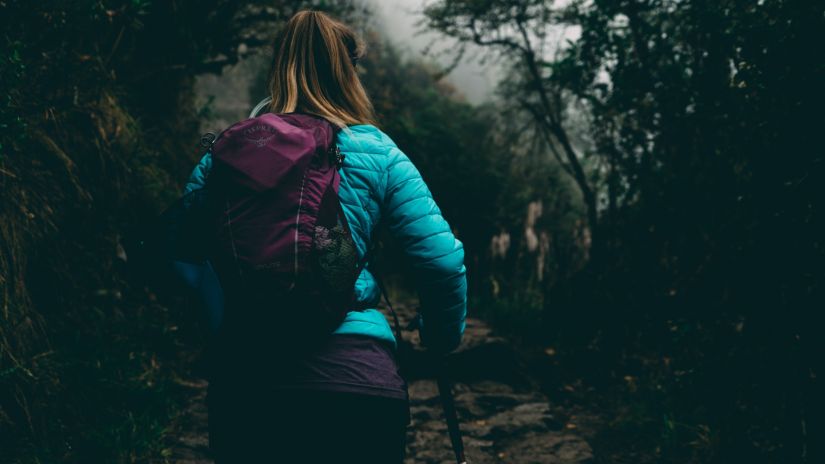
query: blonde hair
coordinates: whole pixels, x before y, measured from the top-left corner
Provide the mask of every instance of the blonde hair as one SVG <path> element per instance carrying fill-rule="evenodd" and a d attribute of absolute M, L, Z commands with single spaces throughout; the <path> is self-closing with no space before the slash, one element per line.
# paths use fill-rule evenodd
<path fill-rule="evenodd" d="M 269 81 L 271 98 L 270 111 L 277 113 L 304 112 L 317 115 L 342 128 L 358 124 L 375 124 L 374 110 L 356 72 L 356 62 L 365 54 L 365 45 L 351 29 L 322 12 L 308 10 L 296 13 L 279 34 L 274 45 L 275 53 Z"/>

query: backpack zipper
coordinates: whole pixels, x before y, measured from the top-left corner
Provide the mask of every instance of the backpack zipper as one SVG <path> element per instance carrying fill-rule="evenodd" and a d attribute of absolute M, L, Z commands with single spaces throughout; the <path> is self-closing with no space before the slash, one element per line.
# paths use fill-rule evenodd
<path fill-rule="evenodd" d="M 301 213 L 303 196 L 304 186 L 308 170 L 307 168 L 302 178 L 299 200 L 296 216 L 296 225 L 294 237 L 294 271 L 293 282 L 290 288 L 290 291 L 295 285 L 298 272 L 298 249 L 300 217 Z"/>

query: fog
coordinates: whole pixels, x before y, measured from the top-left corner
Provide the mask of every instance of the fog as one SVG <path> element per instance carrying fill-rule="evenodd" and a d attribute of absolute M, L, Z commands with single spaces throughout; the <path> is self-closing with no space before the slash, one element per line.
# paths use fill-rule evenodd
<path fill-rule="evenodd" d="M 253 90 L 268 66 L 269 52 L 250 53 L 234 65 L 225 67 L 220 74 L 204 74 L 197 77 L 195 88 L 197 109 L 201 115 L 201 132 L 217 131 L 248 116 L 250 110 L 264 95 L 259 95 Z M 369 27 L 374 27 L 387 39 L 391 41 L 406 58 L 429 61 L 445 67 L 452 63 L 455 42 L 434 32 L 424 30 L 423 26 L 417 24 L 422 20 L 425 0 L 363 0 L 370 8 L 373 16 Z M 474 105 L 491 99 L 502 70 L 490 52 L 486 55 L 489 59 L 486 64 L 481 64 L 480 59 L 485 56 L 481 48 L 468 43 L 465 58 L 444 79 L 453 85 L 461 96 Z"/>
<path fill-rule="evenodd" d="M 454 44 L 450 39 L 446 39 L 436 33 L 424 30 L 423 26 L 415 24 L 423 19 L 422 10 L 427 1 L 423 0 L 364 0 L 367 4 L 371 5 L 376 16 L 378 29 L 401 50 L 405 51 L 409 58 L 429 60 L 445 67 L 452 62 L 453 55 L 450 50 Z M 445 79 L 452 83 L 469 102 L 477 104 L 489 99 L 501 75 L 500 68 L 495 62 L 489 60 L 485 65 L 479 62 L 484 55 L 479 47 L 468 45 L 468 52 L 462 61 Z M 431 44 L 430 53 L 424 53 Z"/>

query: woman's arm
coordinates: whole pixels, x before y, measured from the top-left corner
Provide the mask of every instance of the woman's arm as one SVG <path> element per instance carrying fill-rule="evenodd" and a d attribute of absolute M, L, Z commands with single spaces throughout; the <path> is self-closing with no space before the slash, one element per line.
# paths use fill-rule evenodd
<path fill-rule="evenodd" d="M 383 196 L 383 215 L 387 218 L 390 231 L 399 241 L 410 261 L 415 275 L 420 302 L 421 320 L 420 332 L 422 343 L 431 350 L 442 353 L 452 351 L 460 344 L 465 327 L 467 296 L 467 286 L 463 244 L 455 237 L 418 170 L 404 153 L 397 148 L 390 150 L 390 158 L 385 176 L 386 180 Z"/>
<path fill-rule="evenodd" d="M 212 334 L 217 333 L 223 318 L 224 295 L 216 274 L 212 266 L 208 261 L 202 264 L 195 264 L 176 260 L 173 264 L 175 272 L 183 279 L 186 284 L 196 292 L 204 306 L 206 319 L 210 330 Z M 207 178 L 212 165 L 211 152 L 207 152 L 195 167 L 191 173 L 183 191 L 183 196 L 204 187 Z"/>
<path fill-rule="evenodd" d="M 206 179 L 212 166 L 212 161 L 211 152 L 207 152 L 193 170 L 184 188 L 183 194 L 185 195 L 195 190 L 202 188 L 205 184 Z"/>

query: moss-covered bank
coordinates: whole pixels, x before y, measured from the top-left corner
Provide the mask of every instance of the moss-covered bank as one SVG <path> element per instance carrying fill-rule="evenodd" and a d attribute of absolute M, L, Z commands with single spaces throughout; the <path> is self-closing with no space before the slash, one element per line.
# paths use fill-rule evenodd
<path fill-rule="evenodd" d="M 195 316 L 176 300 L 154 294 L 130 273 L 121 244 L 124 232 L 159 211 L 170 200 L 197 156 L 197 126 L 192 87 L 195 74 L 220 69 L 223 63 L 234 61 L 239 43 L 252 41 L 243 22 L 258 12 L 250 2 L 228 1 L 151 2 L 142 0 L 26 1 L 0 1 L 0 79 L 4 93 L 0 112 L 0 462 L 139 462 L 162 457 L 160 438 L 176 403 L 175 364 L 182 355 L 181 340 L 197 343 L 201 336 Z M 268 2 L 269 9 L 259 19 L 274 22 L 298 6 Z"/>

